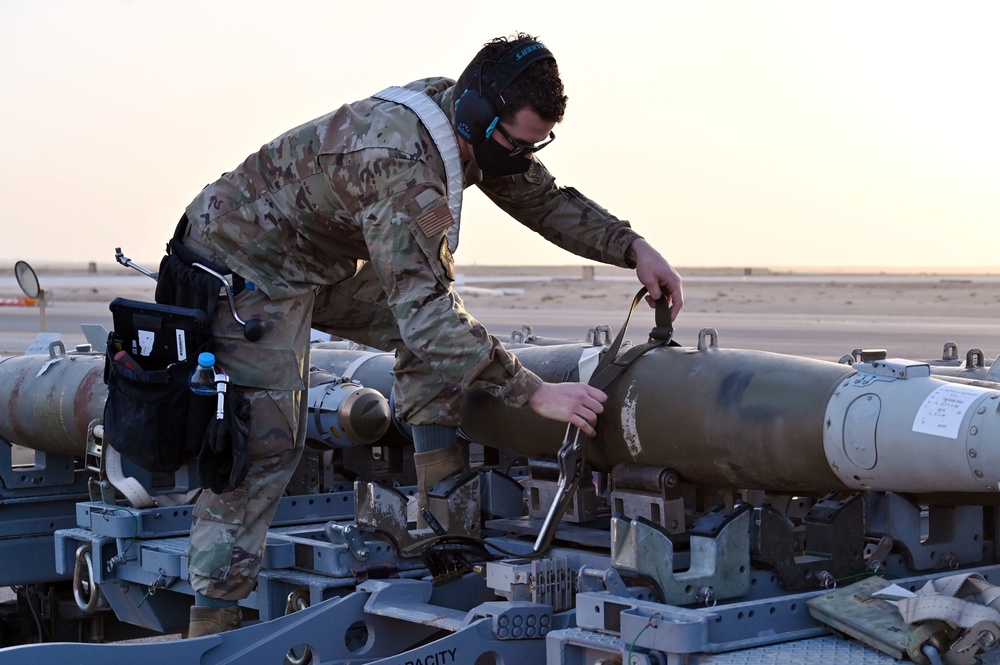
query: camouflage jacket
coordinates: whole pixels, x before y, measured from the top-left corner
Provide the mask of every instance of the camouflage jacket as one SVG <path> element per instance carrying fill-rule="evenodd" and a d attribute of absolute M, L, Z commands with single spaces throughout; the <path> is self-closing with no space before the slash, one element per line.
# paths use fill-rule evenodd
<path fill-rule="evenodd" d="M 448 379 L 463 386 L 481 388 L 517 406 L 527 402 L 540 380 L 522 366 L 465 310 L 452 291 L 454 265 L 446 234 L 454 221 L 447 207 L 444 165 L 430 135 L 414 113 L 400 104 L 369 98 L 343 107 L 283 134 L 249 156 L 241 165 L 204 189 L 186 209 L 188 219 L 202 222 L 217 254 L 234 271 L 253 283 L 275 300 L 353 276 L 363 261 L 371 261 L 408 347 Z M 626 249 L 638 236 L 629 226 L 571 188 L 557 188 L 552 176 L 538 160 L 525 175 L 484 180 L 474 164 L 464 165 L 465 186 L 478 185 L 489 198 L 518 221 L 558 245 L 581 256 L 627 268 Z M 454 82 L 444 77 L 416 81 L 405 87 L 426 93 L 452 118 Z"/>

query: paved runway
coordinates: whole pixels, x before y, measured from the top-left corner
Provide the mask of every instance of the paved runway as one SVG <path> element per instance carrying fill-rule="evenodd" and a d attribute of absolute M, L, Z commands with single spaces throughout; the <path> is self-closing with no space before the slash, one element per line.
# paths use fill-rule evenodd
<path fill-rule="evenodd" d="M 892 356 L 924 361 L 940 358 L 946 341 L 955 341 L 963 358 L 970 348 L 980 348 L 989 359 L 1000 353 L 1000 318 L 966 320 L 939 316 L 857 316 L 821 317 L 805 314 L 712 313 L 684 310 L 676 323 L 675 339 L 684 346 L 696 346 L 702 328 L 715 328 L 720 346 L 783 353 L 833 361 L 857 348 L 884 348 Z M 600 308 L 557 310 L 513 309 L 495 299 L 478 298 L 466 303 L 470 311 L 498 338 L 505 341 L 527 324 L 537 336 L 567 339 L 584 339 L 589 329 L 607 325 L 615 335 L 623 322 L 630 302 L 604 303 Z M 58 332 L 69 350 L 85 341 L 80 323 L 97 323 L 110 329 L 112 325 L 107 303 L 95 301 L 55 302 L 46 308 L 46 329 Z M 0 312 L 0 354 L 21 353 L 30 345 L 39 328 L 39 309 L 26 307 L 1 307 Z M 642 342 L 653 325 L 653 312 L 642 303 L 632 318 L 627 337 L 635 342 Z"/>

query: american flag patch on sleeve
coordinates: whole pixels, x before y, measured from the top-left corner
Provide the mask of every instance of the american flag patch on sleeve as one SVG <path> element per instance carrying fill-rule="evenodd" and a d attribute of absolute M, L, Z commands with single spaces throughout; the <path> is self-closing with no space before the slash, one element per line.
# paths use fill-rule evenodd
<path fill-rule="evenodd" d="M 427 237 L 432 237 L 439 234 L 453 224 L 453 219 L 446 203 L 442 203 L 434 208 L 419 215 L 416 219 L 417 224 Z"/>

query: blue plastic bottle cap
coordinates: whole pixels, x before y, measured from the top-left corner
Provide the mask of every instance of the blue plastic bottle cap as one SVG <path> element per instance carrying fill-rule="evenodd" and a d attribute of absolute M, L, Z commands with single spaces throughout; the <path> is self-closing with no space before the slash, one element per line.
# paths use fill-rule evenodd
<path fill-rule="evenodd" d="M 204 352 L 199 355 L 198 360 L 198 364 L 203 367 L 211 367 L 215 365 L 215 357 L 213 353 L 209 352 Z"/>

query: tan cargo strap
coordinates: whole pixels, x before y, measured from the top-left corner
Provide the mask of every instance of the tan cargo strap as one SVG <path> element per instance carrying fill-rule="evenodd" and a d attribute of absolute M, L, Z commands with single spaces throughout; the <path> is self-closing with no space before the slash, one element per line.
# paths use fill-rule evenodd
<path fill-rule="evenodd" d="M 911 624 L 934 619 L 941 620 L 959 627 L 970 628 L 981 621 L 988 620 L 1000 624 L 1000 588 L 989 583 L 979 573 L 967 573 L 940 578 L 929 581 L 918 591 L 916 597 L 900 599 L 899 604 L 900 612 L 905 622 Z"/>
<path fill-rule="evenodd" d="M 1000 588 L 989 583 L 978 573 L 966 573 L 929 580 L 913 597 L 900 599 L 898 605 L 903 620 L 910 625 L 943 622 L 954 628 L 966 631 L 950 645 L 944 655 L 944 661 L 952 665 L 963 665 L 978 662 L 977 654 L 995 649 L 1000 643 Z"/>

